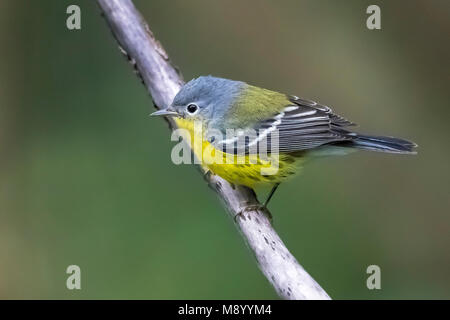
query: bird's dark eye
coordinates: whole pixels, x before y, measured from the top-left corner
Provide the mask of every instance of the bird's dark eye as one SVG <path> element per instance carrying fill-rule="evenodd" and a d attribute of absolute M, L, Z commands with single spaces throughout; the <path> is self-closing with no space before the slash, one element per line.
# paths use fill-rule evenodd
<path fill-rule="evenodd" d="M 187 109 L 188 112 L 192 114 L 196 112 L 198 110 L 198 106 L 194 104 L 189 104 L 186 109 Z"/>

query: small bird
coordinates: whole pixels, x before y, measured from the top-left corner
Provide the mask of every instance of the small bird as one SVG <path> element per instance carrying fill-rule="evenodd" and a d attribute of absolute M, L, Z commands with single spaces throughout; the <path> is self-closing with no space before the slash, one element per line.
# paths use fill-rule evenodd
<path fill-rule="evenodd" d="M 157 116 L 173 116 L 178 127 L 186 130 L 190 134 L 186 138 L 198 159 L 202 159 L 202 163 L 212 174 L 216 174 L 234 185 L 242 185 L 252 188 L 263 185 L 269 185 L 273 188 L 262 206 L 266 207 L 280 183 L 299 172 L 305 160 L 316 155 L 346 154 L 356 149 L 404 154 L 415 154 L 414 148 L 418 145 L 409 141 L 392 137 L 366 135 L 355 132 L 350 129 L 355 124 L 336 114 L 328 107 L 309 100 L 253 86 L 244 82 L 209 76 L 201 76 L 186 83 L 177 94 L 169 107 L 150 114 Z M 263 144 L 274 145 L 277 139 L 278 162 L 276 170 L 268 174 L 263 171 L 274 165 L 258 153 Z M 201 130 L 195 130 L 195 123 L 200 123 Z M 228 159 L 228 161 L 217 161 L 217 159 Z M 245 136 L 246 131 L 253 133 Z M 244 134 L 246 139 L 240 139 Z M 266 146 L 265 150 L 271 149 Z"/>

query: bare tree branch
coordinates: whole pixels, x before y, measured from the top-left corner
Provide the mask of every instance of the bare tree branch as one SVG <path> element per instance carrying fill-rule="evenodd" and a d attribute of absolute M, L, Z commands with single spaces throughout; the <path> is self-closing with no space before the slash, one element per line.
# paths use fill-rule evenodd
<path fill-rule="evenodd" d="M 260 269 L 274 287 L 280 297 L 286 299 L 331 299 L 328 295 L 300 265 L 288 250 L 271 225 L 268 212 L 263 212 L 253 190 L 243 187 L 234 187 L 221 178 L 215 175 L 204 175 L 211 188 L 215 190 L 255 256 Z M 180 74 L 170 61 L 167 54 L 161 45 L 155 38 L 148 26 L 134 6 L 131 0 L 97 0 L 105 18 L 112 32 L 124 53 L 132 63 L 150 93 L 157 108 L 163 108 L 170 104 L 184 82 Z M 173 130 L 176 126 L 173 121 L 168 120 Z"/>

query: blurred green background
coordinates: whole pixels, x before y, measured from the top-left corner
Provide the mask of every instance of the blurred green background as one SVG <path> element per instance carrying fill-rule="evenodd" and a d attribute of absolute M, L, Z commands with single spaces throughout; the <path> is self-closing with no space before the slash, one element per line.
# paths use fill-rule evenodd
<path fill-rule="evenodd" d="M 94 1 L 28 1 L 0 0 L 0 262 L 0 298 L 104 299 L 108 298 L 191 299 L 278 298 L 262 274 L 218 200 L 193 167 L 172 165 L 170 136 L 164 121 L 147 117 L 152 110 L 152 101 L 119 51 Z M 134 1 L 187 80 L 205 73 L 245 81 L 261 86 L 317 100 L 359 124 L 362 131 L 408 138 L 420 144 L 417 157 L 364 152 L 309 163 L 301 176 L 281 186 L 271 205 L 276 230 L 299 261 L 334 299 L 450 298 L 450 258 L 449 81 L 450 1 L 261 1 L 156 0 Z M 366 28 L 366 6 L 377 3 L 381 8 L 382 30 L 372 32 Z M 66 268 L 73 263 L 82 267 L 82 290 L 66 290 Z M 82 30 L 70 32 L 66 27 L 67 5 L 78 4 L 82 11 Z M 366 289 L 366 267 L 372 264 L 381 266 L 382 290 Z"/>

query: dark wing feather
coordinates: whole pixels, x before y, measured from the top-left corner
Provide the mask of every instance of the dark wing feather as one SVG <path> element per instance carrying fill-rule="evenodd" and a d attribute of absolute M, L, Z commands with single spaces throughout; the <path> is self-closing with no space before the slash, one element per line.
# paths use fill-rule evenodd
<path fill-rule="evenodd" d="M 252 128 L 243 129 L 243 135 L 247 137 L 242 139 L 237 137 L 224 139 L 214 143 L 216 148 L 219 148 L 225 152 L 240 153 L 250 153 L 257 152 L 262 145 L 269 150 L 274 139 L 278 139 L 278 148 L 279 152 L 288 153 L 315 148 L 325 144 L 342 141 L 352 140 L 355 134 L 344 128 L 355 124 L 333 113 L 329 107 L 317 103 L 313 101 L 307 100 L 294 96 L 288 96 L 289 100 L 292 104 L 285 107 L 281 112 L 276 114 L 272 117 L 259 122 Z M 246 131 L 252 131 L 252 134 L 246 134 Z"/>

